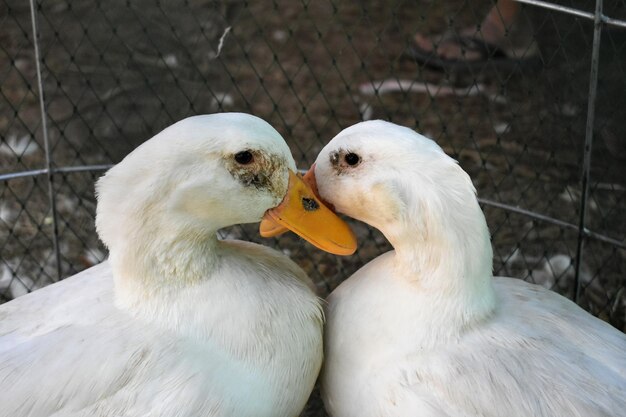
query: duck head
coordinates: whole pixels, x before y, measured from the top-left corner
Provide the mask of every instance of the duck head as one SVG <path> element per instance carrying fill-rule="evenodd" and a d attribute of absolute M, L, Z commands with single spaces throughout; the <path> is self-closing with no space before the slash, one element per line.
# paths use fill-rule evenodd
<path fill-rule="evenodd" d="M 313 194 L 294 173 L 296 166 L 288 147 L 278 132 L 260 118 L 240 113 L 221 113 L 187 118 L 167 128 L 137 148 L 99 180 L 96 187 L 98 199 L 96 222 L 98 234 L 110 251 L 110 259 L 116 279 L 176 282 L 180 284 L 202 278 L 214 263 L 217 230 L 230 225 L 259 222 L 270 209 L 278 207 L 279 216 L 275 216 L 281 223 L 322 248 L 331 251 L 338 246 L 356 244 L 346 225 L 316 200 Z M 338 242 L 327 238 L 320 222 L 343 231 L 346 239 Z"/>
<path fill-rule="evenodd" d="M 383 121 L 365 121 L 343 130 L 321 150 L 313 169 L 319 195 L 339 212 L 369 224 L 380 230 L 394 247 L 397 268 L 407 279 L 419 282 L 422 287 L 435 287 L 450 291 L 466 292 L 482 291 L 489 300 L 492 272 L 492 251 L 489 233 L 484 216 L 477 202 L 475 189 L 468 175 L 433 141 L 407 128 Z"/>

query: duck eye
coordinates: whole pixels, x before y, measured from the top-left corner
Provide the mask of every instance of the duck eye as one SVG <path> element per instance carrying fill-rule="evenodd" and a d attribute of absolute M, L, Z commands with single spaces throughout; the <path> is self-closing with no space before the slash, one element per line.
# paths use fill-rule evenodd
<path fill-rule="evenodd" d="M 345 155 L 344 159 L 347 164 L 351 166 L 355 166 L 356 165 L 360 162 L 360 156 L 354 153 L 349 153 Z"/>
<path fill-rule="evenodd" d="M 247 165 L 253 161 L 253 156 L 251 152 L 246 150 L 247 151 L 242 151 L 237 153 L 234 157 L 236 162 L 243 165 Z"/>

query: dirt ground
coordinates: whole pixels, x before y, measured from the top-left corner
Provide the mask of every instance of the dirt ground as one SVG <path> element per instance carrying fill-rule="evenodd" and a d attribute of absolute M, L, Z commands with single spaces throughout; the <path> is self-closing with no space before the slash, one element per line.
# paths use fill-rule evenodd
<path fill-rule="evenodd" d="M 283 134 L 302 169 L 310 165 L 323 145 L 342 129 L 363 119 L 380 118 L 409 126 L 436 140 L 471 176 L 481 198 L 516 206 L 578 226 L 593 24 L 547 11 L 524 8 L 524 20 L 533 26 L 541 60 L 540 68 L 524 72 L 483 70 L 467 75 L 428 70 L 400 57 L 413 32 L 436 33 L 475 24 L 489 6 L 489 2 L 286 1 L 261 2 L 192 0 L 176 2 L 138 1 L 78 2 L 44 1 L 39 12 L 46 106 L 54 167 L 114 163 L 162 128 L 188 115 L 221 111 L 246 111 L 266 119 Z M 45 167 L 28 4 L 12 0 L 0 5 L 0 161 L 2 174 Z M 605 126 L 609 132 L 623 132 L 625 126 L 626 32 L 603 31 L 590 188 L 586 228 L 624 243 L 626 235 L 626 163 L 614 149 L 626 146 L 623 139 L 600 135 Z M 0 293 L 5 301 L 56 280 L 53 221 L 45 176 L 35 176 L 0 182 Z M 495 250 L 494 269 L 497 275 L 518 276 L 573 297 L 577 231 L 485 205 Z M 54 179 L 61 273 L 65 277 L 96 263 L 107 255 L 95 236 L 93 182 L 103 171 L 58 174 Z M 322 297 L 370 259 L 391 248 L 382 236 L 362 224 L 353 223 L 359 238 L 360 250 L 355 256 L 340 258 L 324 254 L 291 235 L 277 240 L 260 239 L 254 225 L 225 230 L 224 237 L 252 240 L 282 249 L 315 279 Z M 585 240 L 580 306 L 621 329 L 626 329 L 626 249 L 595 239 Z M 606 13 L 613 17 L 626 17 L 624 2 L 615 2 Z M 306 416 L 324 415 L 319 401 L 312 401 Z M 570 1 L 569 5 L 589 8 L 585 2 Z"/>

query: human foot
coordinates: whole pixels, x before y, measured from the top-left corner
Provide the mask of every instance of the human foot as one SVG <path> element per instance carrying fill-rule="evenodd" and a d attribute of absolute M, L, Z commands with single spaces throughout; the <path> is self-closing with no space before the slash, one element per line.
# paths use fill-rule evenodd
<path fill-rule="evenodd" d="M 460 69 L 480 66 L 488 61 L 499 66 L 526 64 L 532 62 L 537 63 L 537 48 L 532 36 L 530 23 L 523 20 L 520 15 L 521 7 L 517 2 L 510 0 L 498 0 L 486 15 L 480 25 L 457 31 L 450 30 L 441 35 L 428 36 L 418 33 L 414 36 L 413 43 L 405 53 L 405 56 L 412 58 L 419 63 L 436 68 Z"/>

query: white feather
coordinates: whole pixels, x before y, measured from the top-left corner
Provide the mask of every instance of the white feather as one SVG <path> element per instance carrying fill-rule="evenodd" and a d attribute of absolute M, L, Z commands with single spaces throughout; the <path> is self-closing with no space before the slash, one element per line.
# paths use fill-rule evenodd
<path fill-rule="evenodd" d="M 296 168 L 286 144 L 277 132 L 260 119 L 240 114 L 223 114 L 190 118 L 174 125 L 139 147 L 98 182 L 97 230 L 110 251 L 110 259 L 75 276 L 0 306 L 0 416 L 12 417 L 67 416 L 173 416 L 293 417 L 302 410 L 315 381 L 322 360 L 322 311 L 306 274 L 285 256 L 266 247 L 239 241 L 217 241 L 216 232 L 223 224 L 257 222 L 264 212 L 282 199 L 262 190 L 242 187 L 221 164 L 225 155 L 245 149 L 259 149 L 283 161 L 272 178 L 279 190 L 285 187 L 287 168 Z"/>
<path fill-rule="evenodd" d="M 378 227 L 396 249 L 373 260 L 340 285 L 328 298 L 325 356 L 322 383 L 324 401 L 332 417 L 427 417 L 618 416 L 626 411 L 626 335 L 589 314 L 570 301 L 542 287 L 509 278 L 491 278 L 492 253 L 487 226 L 468 175 L 432 141 L 408 129 L 380 121 L 362 122 L 341 132 L 321 152 L 314 167 L 320 195 L 335 206 L 338 211 Z M 347 152 L 359 154 L 361 162 L 351 167 L 341 159 Z"/>
<path fill-rule="evenodd" d="M 0 154 L 6 155 L 12 157 L 16 156 L 23 157 L 31 155 L 40 149 L 39 148 L 38 144 L 32 139 L 30 135 L 25 135 L 18 138 L 17 135 L 14 134 L 9 136 L 5 139 L 4 143 L 0 143 Z"/>

